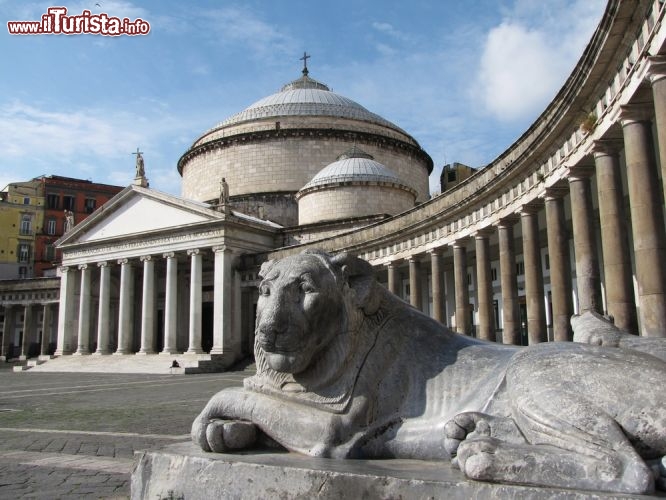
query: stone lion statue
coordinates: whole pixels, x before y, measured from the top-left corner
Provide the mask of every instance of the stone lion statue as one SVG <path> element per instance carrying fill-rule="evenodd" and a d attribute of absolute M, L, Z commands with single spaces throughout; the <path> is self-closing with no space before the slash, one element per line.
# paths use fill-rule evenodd
<path fill-rule="evenodd" d="M 317 457 L 350 458 L 400 458 L 450 460 L 469 478 L 486 481 L 643 494 L 666 486 L 664 460 L 666 449 L 666 361 L 638 350 L 576 343 L 546 343 L 524 348 L 484 342 L 455 333 L 405 303 L 378 283 L 368 262 L 349 255 L 311 251 L 262 265 L 255 341 L 256 375 L 245 380 L 243 388 L 227 388 L 214 396 L 193 423 L 192 438 L 204 451 L 225 452 L 252 447 L 257 441 L 279 445 L 292 451 Z"/>

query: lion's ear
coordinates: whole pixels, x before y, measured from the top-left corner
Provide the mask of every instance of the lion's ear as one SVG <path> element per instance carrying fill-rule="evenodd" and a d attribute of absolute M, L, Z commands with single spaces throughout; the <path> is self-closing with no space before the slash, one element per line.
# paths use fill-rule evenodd
<path fill-rule="evenodd" d="M 259 273 L 259 275 L 262 279 L 265 278 L 270 271 L 274 266 L 276 264 L 276 260 L 272 259 L 262 263 Z"/>
<path fill-rule="evenodd" d="M 373 267 L 366 261 L 344 252 L 332 257 L 331 262 L 339 268 L 345 280 L 354 293 L 356 306 L 363 309 L 364 313 L 369 315 L 374 314 L 379 306 L 380 297 L 376 289 L 376 282 Z"/>

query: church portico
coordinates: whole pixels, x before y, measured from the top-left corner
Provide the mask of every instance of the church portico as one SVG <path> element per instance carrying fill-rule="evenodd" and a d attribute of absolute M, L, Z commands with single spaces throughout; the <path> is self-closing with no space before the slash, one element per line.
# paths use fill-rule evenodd
<path fill-rule="evenodd" d="M 240 214 L 218 210 L 205 204 L 192 202 L 137 186 L 130 186 L 110 201 L 108 206 L 62 238 L 63 264 L 61 271 L 61 292 L 65 294 L 59 319 L 57 351 L 58 356 L 76 355 L 83 357 L 93 352 L 96 358 L 112 355 L 109 359 L 140 356 L 146 359 L 161 359 L 160 364 L 170 364 L 172 356 L 181 360 L 210 360 L 229 365 L 248 353 L 242 352 L 242 299 L 256 301 L 254 294 L 242 294 L 238 263 L 240 255 L 265 251 L 272 247 L 277 225 Z M 254 331 L 252 324 L 243 331 Z"/>

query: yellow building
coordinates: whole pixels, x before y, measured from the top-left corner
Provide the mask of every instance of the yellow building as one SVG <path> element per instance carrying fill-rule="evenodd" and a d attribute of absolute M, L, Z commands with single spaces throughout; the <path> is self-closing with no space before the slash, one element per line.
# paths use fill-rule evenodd
<path fill-rule="evenodd" d="M 40 182 L 35 180 L 25 182 L 13 183 L 6 186 L 0 194 L 0 279 L 28 278 L 33 276 L 33 263 L 35 248 L 35 234 L 40 231 L 43 224 L 43 214 L 44 200 L 43 189 Z"/>

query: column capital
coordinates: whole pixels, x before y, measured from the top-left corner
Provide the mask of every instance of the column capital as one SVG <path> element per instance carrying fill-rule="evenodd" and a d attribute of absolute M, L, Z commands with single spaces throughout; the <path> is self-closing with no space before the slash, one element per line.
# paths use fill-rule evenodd
<path fill-rule="evenodd" d="M 144 256 L 140 256 L 140 258 L 139 258 L 141 262 L 148 262 L 152 260 L 152 255 L 142 255 Z"/>
<path fill-rule="evenodd" d="M 616 117 L 616 121 L 620 123 L 622 127 L 626 126 L 633 123 L 647 122 L 651 122 L 653 118 L 654 107 L 653 107 L 652 103 L 639 103 L 635 104 L 625 105 L 620 106 L 620 110 Z"/>
<path fill-rule="evenodd" d="M 592 141 L 592 145 L 590 148 L 590 153 L 592 153 L 595 158 L 603 156 L 617 156 L 622 148 L 621 142 L 616 140 L 603 139 L 599 140 Z"/>
<path fill-rule="evenodd" d="M 402 259 L 394 259 L 385 264 L 388 268 L 398 267 L 402 261 Z"/>
<path fill-rule="evenodd" d="M 451 247 L 454 248 L 466 248 L 467 241 L 468 239 L 467 237 L 463 237 L 455 240 L 447 244 Z"/>
<path fill-rule="evenodd" d="M 120 265 L 125 265 L 129 264 L 129 260 L 128 258 L 124 258 L 122 259 L 118 259 L 117 263 Z"/>
<path fill-rule="evenodd" d="M 533 201 L 525 204 L 521 206 L 519 213 L 521 217 L 537 214 L 542 208 L 542 203 L 538 200 L 533 200 Z"/>
<path fill-rule="evenodd" d="M 412 254 L 414 255 L 410 255 L 407 260 L 408 260 L 409 263 L 413 263 L 411 262 L 417 263 L 421 262 L 422 258 L 422 256 L 418 254 Z"/>
<path fill-rule="evenodd" d="M 480 229 L 473 233 L 472 236 L 476 239 L 474 240 L 482 239 L 486 239 L 490 237 L 494 232 L 490 227 L 486 227 L 481 229 Z"/>
<path fill-rule="evenodd" d="M 225 244 L 221 245 L 214 246 L 211 248 L 212 252 L 216 253 L 223 252 L 232 252 L 233 250 L 227 245 L 223 245 Z"/>
<path fill-rule="evenodd" d="M 433 248 L 428 250 L 427 253 L 434 256 L 435 255 L 440 255 L 442 254 L 444 250 L 440 247 L 436 247 L 438 248 Z"/>
<path fill-rule="evenodd" d="M 166 259 L 170 259 L 175 258 L 175 252 L 165 252 L 167 253 L 163 253 L 162 257 Z"/>
<path fill-rule="evenodd" d="M 71 268 L 69 267 L 71 266 L 60 266 L 59 269 L 62 274 L 65 274 L 69 272 Z"/>
<path fill-rule="evenodd" d="M 567 186 L 552 186 L 545 189 L 544 199 L 546 202 L 549 201 L 561 199 L 569 193 L 569 190 Z"/>
<path fill-rule="evenodd" d="M 102 262 L 98 262 L 97 265 L 100 268 L 105 268 L 109 266 L 109 265 L 108 261 L 100 261 Z"/>
<path fill-rule="evenodd" d="M 577 166 L 569 167 L 568 172 L 567 178 L 570 183 L 590 178 L 594 173 L 594 167 L 585 165 L 583 166 Z"/>
<path fill-rule="evenodd" d="M 199 255 L 200 253 L 200 249 L 196 248 L 194 249 L 188 249 L 187 251 L 187 255 L 192 256 Z"/>
<path fill-rule="evenodd" d="M 78 264 L 78 269 L 80 270 L 84 270 L 88 269 L 88 264 L 80 264 L 79 266 Z"/>
<path fill-rule="evenodd" d="M 646 80 L 653 84 L 660 80 L 666 78 L 666 57 L 662 55 L 660 56 L 649 56 L 647 61 L 645 73 Z"/>
<path fill-rule="evenodd" d="M 503 227 L 507 227 L 511 228 L 517 224 L 520 220 L 520 217 L 516 214 L 511 214 L 504 217 L 503 217 L 495 224 L 498 228 Z"/>

